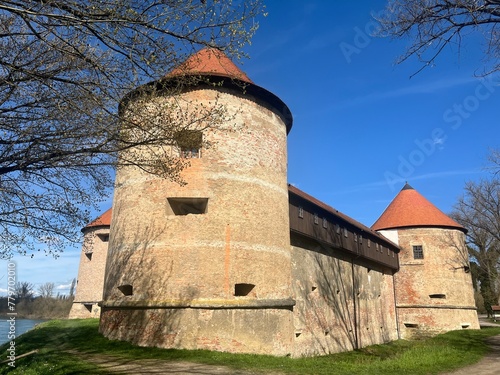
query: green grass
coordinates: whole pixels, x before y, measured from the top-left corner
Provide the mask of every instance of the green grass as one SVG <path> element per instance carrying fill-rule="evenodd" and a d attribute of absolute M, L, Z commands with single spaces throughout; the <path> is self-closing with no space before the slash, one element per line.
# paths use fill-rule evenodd
<path fill-rule="evenodd" d="M 39 348 L 39 353 L 17 360 L 15 370 L 5 364 L 0 364 L 0 374 L 24 374 L 28 375 L 59 374 L 63 375 L 80 374 L 107 374 L 109 373 L 74 353 L 98 354 L 126 360 L 143 359 L 156 359 L 168 361 L 188 361 L 264 372 L 278 372 L 290 374 L 403 374 L 435 374 L 465 366 L 478 361 L 489 349 L 484 343 L 484 339 L 490 336 L 500 334 L 500 328 L 489 328 L 478 331 L 470 330 L 453 331 L 430 339 L 415 341 L 400 340 L 384 345 L 371 346 L 357 351 L 326 356 L 294 359 L 285 357 L 278 358 L 269 356 L 231 354 L 197 350 L 195 351 L 136 347 L 124 342 L 109 341 L 97 333 L 98 320 L 54 320 L 42 324 L 16 339 L 16 351 L 18 355 Z M 5 359 L 7 344 L 0 347 L 0 361 Z"/>

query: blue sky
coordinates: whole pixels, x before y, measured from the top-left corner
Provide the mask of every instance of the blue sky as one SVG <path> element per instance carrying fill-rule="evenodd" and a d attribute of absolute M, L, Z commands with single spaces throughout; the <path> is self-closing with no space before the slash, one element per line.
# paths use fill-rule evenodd
<path fill-rule="evenodd" d="M 441 210 L 448 213 L 462 192 L 465 182 L 485 177 L 486 156 L 489 148 L 499 147 L 498 101 L 500 97 L 500 88 L 492 78 L 481 80 L 474 76 L 482 68 L 483 47 L 479 38 L 473 35 L 463 41 L 461 54 L 454 45 L 446 49 L 435 65 L 410 78 L 421 66 L 414 58 L 401 65 L 393 64 L 408 42 L 370 37 L 375 24 L 370 15 L 384 9 L 385 1 L 268 1 L 267 5 L 268 16 L 260 21 L 260 27 L 247 51 L 251 59 L 244 60 L 241 69 L 257 84 L 279 96 L 290 108 L 294 117 L 294 124 L 288 138 L 289 165 L 289 182 L 310 194 L 368 226 L 374 222 L 407 181 Z M 57 259 L 37 255 L 33 258 L 16 257 L 19 280 L 32 282 L 37 286 L 46 282 L 55 282 L 60 293 L 67 293 L 72 279 L 77 277 L 80 248 L 69 248 Z M 0 294 L 6 285 L 4 273 L 0 271 Z M 102 212 L 112 205 L 109 201 L 102 204 Z M 0 267 L 7 270 L 7 263 L 2 261 Z"/>

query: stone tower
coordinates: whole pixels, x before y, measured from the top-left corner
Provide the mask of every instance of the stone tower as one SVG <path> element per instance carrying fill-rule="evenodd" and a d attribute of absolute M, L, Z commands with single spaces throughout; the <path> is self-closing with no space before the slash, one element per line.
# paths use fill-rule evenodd
<path fill-rule="evenodd" d="M 218 102 L 225 107 L 234 124 L 233 130 L 193 129 L 186 130 L 200 140 L 199 144 L 185 145 L 181 139 L 171 149 L 172 155 L 189 159 L 190 166 L 182 171 L 182 177 L 187 184 L 183 186 L 145 173 L 133 166 L 117 170 L 113 207 L 111 234 L 104 286 L 100 330 L 107 338 L 130 341 L 138 345 L 286 355 L 293 350 L 293 324 L 287 176 L 287 134 L 292 124 L 292 118 L 286 105 L 276 96 L 255 84 L 220 51 L 204 48 L 162 79 L 149 85 L 160 92 L 165 86 L 184 84 L 181 94 L 174 98 L 167 94 L 153 99 L 169 106 L 179 106 L 187 114 L 199 105 L 209 107 Z M 125 115 L 147 89 L 141 88 L 121 104 L 121 113 Z"/>
<path fill-rule="evenodd" d="M 102 301 L 102 287 L 104 280 L 105 267 L 107 254 L 112 210 L 110 209 L 83 228 L 84 239 L 80 259 L 77 283 L 75 297 L 70 311 L 69 318 L 95 318 L 99 317 L 101 307 L 97 304 Z"/>
<path fill-rule="evenodd" d="M 400 271 L 395 274 L 395 290 L 399 329 L 403 338 L 426 335 L 432 335 L 452 330 L 469 328 L 478 330 L 479 326 L 473 293 L 473 289 L 464 237 L 466 229 L 446 215 L 410 186 L 406 184 L 371 228 L 385 236 L 400 246 Z"/>

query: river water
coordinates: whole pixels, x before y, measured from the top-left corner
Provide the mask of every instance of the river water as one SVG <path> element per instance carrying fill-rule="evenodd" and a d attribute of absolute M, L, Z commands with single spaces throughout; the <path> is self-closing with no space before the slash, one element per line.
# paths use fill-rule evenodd
<path fill-rule="evenodd" d="M 44 320 L 20 319 L 15 319 L 15 336 L 17 337 L 31 329 L 36 325 L 44 321 Z M 2 317 L 0 320 L 0 345 L 7 342 L 11 341 L 8 336 L 9 336 L 10 324 L 8 318 Z"/>

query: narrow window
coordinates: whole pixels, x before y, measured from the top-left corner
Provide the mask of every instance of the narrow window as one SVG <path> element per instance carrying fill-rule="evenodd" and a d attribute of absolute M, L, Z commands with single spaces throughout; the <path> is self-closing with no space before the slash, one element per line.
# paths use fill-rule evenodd
<path fill-rule="evenodd" d="M 371 240 L 369 239 L 368 238 L 367 243 L 368 248 L 372 247 L 371 246 Z"/>
<path fill-rule="evenodd" d="M 303 218 L 304 216 L 304 211 L 302 207 L 298 207 L 298 216 L 299 218 Z"/>
<path fill-rule="evenodd" d="M 205 214 L 207 211 L 208 202 L 208 198 L 167 198 L 172 213 L 176 215 L 201 214 Z"/>
<path fill-rule="evenodd" d="M 202 132 L 198 130 L 192 130 L 184 129 L 175 133 L 175 140 L 180 151 L 180 156 L 183 158 L 201 158 L 202 136 Z"/>
<path fill-rule="evenodd" d="M 362 235 L 359 235 L 359 244 L 361 245 L 363 241 L 363 239 Z"/>
<path fill-rule="evenodd" d="M 414 245 L 413 248 L 413 255 L 414 259 L 424 259 L 424 257 L 422 245 Z"/>
<path fill-rule="evenodd" d="M 335 228 L 336 226 L 336 229 L 335 230 L 337 234 L 340 234 L 341 230 L 340 226 L 338 225 L 340 224 L 336 224 Z"/>
<path fill-rule="evenodd" d="M 418 326 L 418 324 L 414 323 L 404 323 L 405 327 L 408 328 L 417 328 Z"/>
<path fill-rule="evenodd" d="M 357 242 L 357 235 L 355 234 L 353 234 L 354 242 Z"/>
<path fill-rule="evenodd" d="M 348 231 L 345 227 L 344 230 L 344 237 L 346 237 L 347 239 L 348 235 Z"/>
<path fill-rule="evenodd" d="M 255 286 L 254 284 L 242 283 L 237 283 L 239 284 L 235 284 L 235 288 L 234 295 L 237 296 L 246 296 L 253 290 Z"/>
<path fill-rule="evenodd" d="M 89 252 L 85 253 L 85 254 L 89 261 L 93 260 L 92 259 L 93 252 L 92 254 L 92 252 Z"/>
<path fill-rule="evenodd" d="M 327 229 L 326 228 L 328 227 L 327 220 L 328 219 L 324 218 L 322 220 L 322 224 L 323 228 Z"/>
<path fill-rule="evenodd" d="M 92 312 L 92 306 L 94 305 L 90 304 L 83 304 L 84 306 L 88 311 L 88 312 Z"/>
<path fill-rule="evenodd" d="M 433 299 L 446 299 L 446 295 L 444 294 L 430 294 L 429 297 Z"/>
<path fill-rule="evenodd" d="M 118 290 L 124 294 L 122 295 L 129 296 L 133 295 L 133 286 L 129 284 L 123 284 L 125 285 L 117 286 Z"/>
<path fill-rule="evenodd" d="M 314 224 L 317 224 L 315 225 L 319 224 L 319 218 L 317 214 L 314 214 Z"/>

